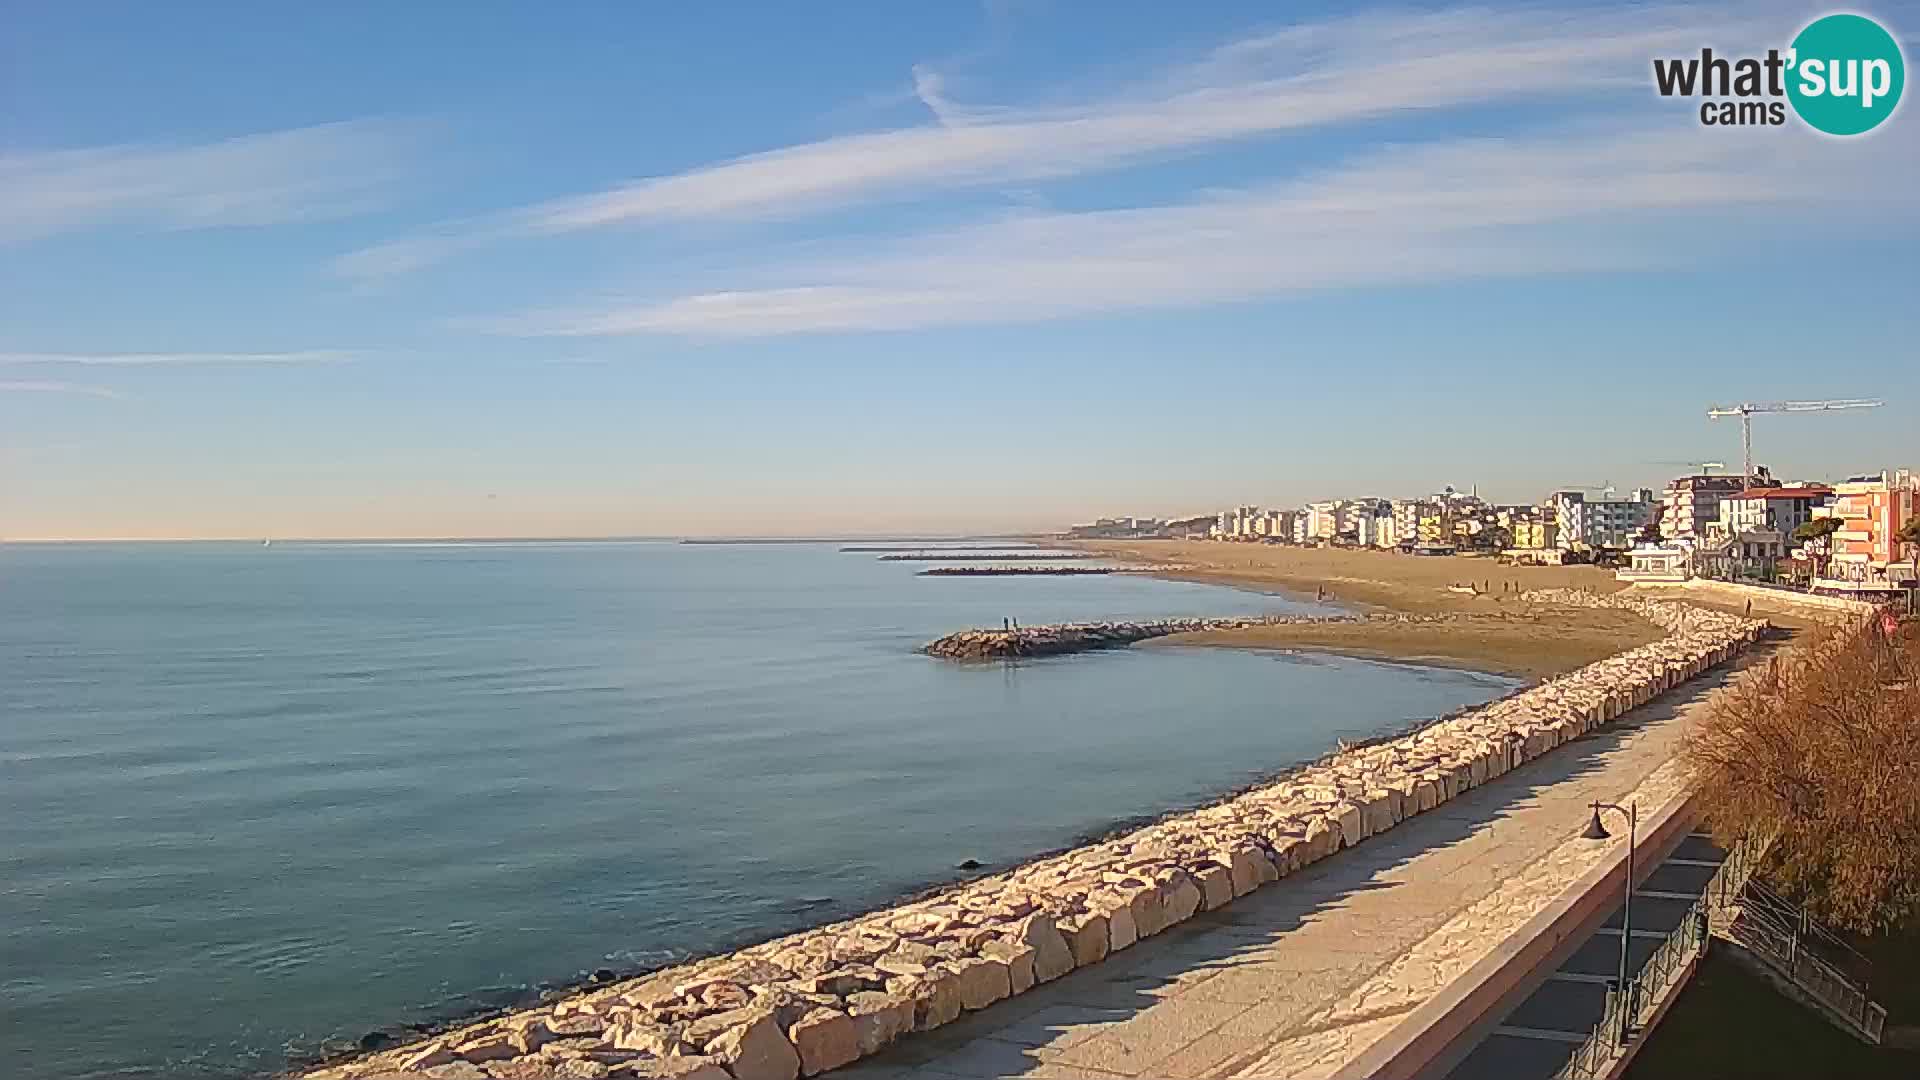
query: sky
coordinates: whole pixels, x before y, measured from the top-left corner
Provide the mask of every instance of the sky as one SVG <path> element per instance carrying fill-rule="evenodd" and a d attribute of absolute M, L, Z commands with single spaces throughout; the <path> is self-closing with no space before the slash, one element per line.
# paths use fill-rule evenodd
<path fill-rule="evenodd" d="M 1779 476 L 1818 479 L 1918 464 L 1920 125 L 1909 102 L 1871 135 L 1837 140 L 1801 126 L 1714 129 L 1652 87 L 1652 58 L 1784 48 L 1819 4 L 1429 6 L 1103 2 L 500 5 L 0 2 L 0 538 L 931 534 L 1053 528 L 1107 514 L 1169 515 L 1348 496 L 1409 497 L 1451 486 L 1518 503 L 1568 485 L 1656 486 L 1699 461 L 1739 462 L 1739 424 L 1705 417 L 1715 403 L 1832 397 L 1885 399 L 1872 411 L 1755 418 L 1756 457 Z M 1916 54 L 1920 3 L 1862 6 Z"/>

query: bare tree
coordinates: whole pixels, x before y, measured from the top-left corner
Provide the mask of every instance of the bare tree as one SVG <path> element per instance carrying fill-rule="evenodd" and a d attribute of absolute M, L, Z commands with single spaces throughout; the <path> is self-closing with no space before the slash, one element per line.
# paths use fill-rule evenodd
<path fill-rule="evenodd" d="M 1779 833 L 1773 851 L 1782 882 L 1804 895 L 1813 911 L 1836 923 L 1865 932 L 1896 927 L 1920 914 L 1920 624 L 1906 623 L 1889 638 L 1880 619 L 1842 631 L 1833 631 L 1774 660 L 1715 699 L 1702 723 L 1689 736 L 1686 752 L 1715 831 L 1731 836 L 1752 830 Z"/>

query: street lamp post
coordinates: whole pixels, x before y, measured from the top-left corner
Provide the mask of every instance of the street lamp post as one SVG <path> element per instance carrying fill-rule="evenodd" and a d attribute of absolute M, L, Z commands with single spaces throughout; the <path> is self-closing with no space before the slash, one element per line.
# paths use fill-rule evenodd
<path fill-rule="evenodd" d="M 1623 1005 L 1619 1039 L 1623 1045 L 1626 1041 L 1632 1017 L 1634 998 L 1628 978 L 1629 968 L 1629 948 L 1631 936 L 1631 899 L 1634 888 L 1634 850 L 1637 845 L 1637 802 L 1624 806 L 1596 801 L 1592 805 L 1593 816 L 1582 837 L 1591 840 L 1603 840 L 1611 837 L 1602 821 L 1602 810 L 1617 811 L 1627 818 L 1629 825 L 1629 845 L 1626 858 L 1626 875 L 1624 893 L 1618 983 Z"/>

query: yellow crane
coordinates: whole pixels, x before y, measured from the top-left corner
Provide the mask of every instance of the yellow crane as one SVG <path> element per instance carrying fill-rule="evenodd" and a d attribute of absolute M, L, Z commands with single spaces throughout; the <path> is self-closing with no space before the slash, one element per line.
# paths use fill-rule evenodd
<path fill-rule="evenodd" d="M 1764 403 L 1744 403 L 1736 405 L 1710 407 L 1707 414 L 1710 419 L 1737 416 L 1741 419 L 1744 463 L 1743 481 L 1750 484 L 1753 476 L 1751 417 L 1756 413 L 1819 412 L 1879 407 L 1885 403 L 1881 400 L 1859 399 L 1831 399 L 1812 401 L 1795 401 Z"/>

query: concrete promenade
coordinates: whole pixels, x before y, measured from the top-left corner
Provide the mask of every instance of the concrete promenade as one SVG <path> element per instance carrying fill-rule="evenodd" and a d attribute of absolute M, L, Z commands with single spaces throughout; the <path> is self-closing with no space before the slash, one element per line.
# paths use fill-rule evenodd
<path fill-rule="evenodd" d="M 1546 756 L 1216 912 L 1205 913 L 1094 965 L 832 1073 L 847 1080 L 1012 1076 L 1049 1077 L 1330 1077 L 1359 1056 L 1588 873 L 1624 851 L 1624 837 L 1601 843 L 1577 839 L 1594 800 L 1639 802 L 1643 820 L 1684 795 L 1675 749 L 1705 696 L 1731 676 L 1730 668 L 1701 677 Z"/>

